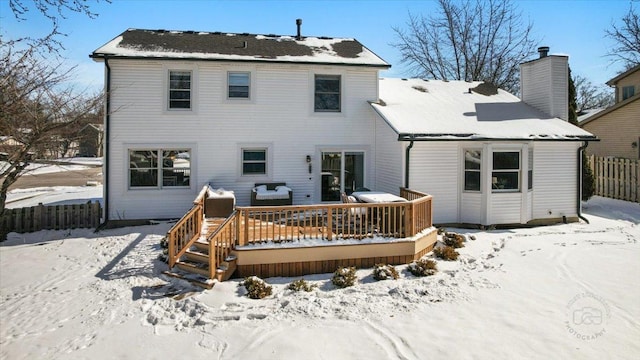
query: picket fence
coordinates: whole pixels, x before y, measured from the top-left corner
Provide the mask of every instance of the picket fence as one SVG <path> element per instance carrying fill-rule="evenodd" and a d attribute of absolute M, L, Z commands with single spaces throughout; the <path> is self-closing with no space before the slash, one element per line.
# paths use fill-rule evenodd
<path fill-rule="evenodd" d="M 588 157 L 590 166 L 593 171 L 595 182 L 595 195 L 616 199 L 636 202 L 640 202 L 640 160 L 634 160 L 619 158 L 596 157 L 594 154 Z"/>
<path fill-rule="evenodd" d="M 41 204 L 31 207 L 11 209 L 6 209 L 5 214 L 0 221 L 0 226 L 8 232 L 16 232 L 21 233 L 32 232 L 42 230 L 57 230 L 79 228 L 95 228 L 100 224 L 102 208 L 99 202 L 88 202 L 84 204 L 45 206 Z"/>

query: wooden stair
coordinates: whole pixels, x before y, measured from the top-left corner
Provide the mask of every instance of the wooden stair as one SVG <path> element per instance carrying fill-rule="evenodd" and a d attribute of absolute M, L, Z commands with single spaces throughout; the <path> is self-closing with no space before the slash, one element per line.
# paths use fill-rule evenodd
<path fill-rule="evenodd" d="M 175 265 L 182 271 L 198 275 L 207 279 L 209 279 L 209 256 L 208 252 L 209 246 L 206 242 L 196 241 L 193 246 L 189 249 Z M 237 259 L 236 255 L 232 253 L 222 262 L 218 266 L 215 273 L 214 278 L 221 282 L 230 279 L 237 267 Z"/>

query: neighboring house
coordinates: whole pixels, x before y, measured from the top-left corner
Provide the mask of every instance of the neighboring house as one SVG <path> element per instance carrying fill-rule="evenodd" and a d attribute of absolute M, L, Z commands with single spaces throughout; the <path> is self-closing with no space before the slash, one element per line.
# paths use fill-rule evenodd
<path fill-rule="evenodd" d="M 614 105 L 587 118 L 579 123 L 582 128 L 596 135 L 601 141 L 590 144 L 586 150 L 587 154 L 603 157 L 611 157 L 633 159 L 640 159 L 640 64 L 608 81 L 606 84 L 615 88 L 615 101 Z"/>
<path fill-rule="evenodd" d="M 379 72 L 391 66 L 356 40 L 301 36 L 298 27 L 298 36 L 288 36 L 144 30 L 128 30 L 97 50 L 90 57 L 105 63 L 108 100 L 105 124 L 105 213 L 109 220 L 181 217 L 191 206 L 191 202 L 205 183 L 235 191 L 238 205 L 250 205 L 250 192 L 256 182 L 286 182 L 293 191 L 293 204 L 305 204 L 340 201 L 340 194 L 364 187 L 396 193 L 401 185 L 434 195 L 434 222 L 444 223 L 504 224 L 577 219 L 579 214 L 578 187 L 578 148 L 594 136 L 558 118 L 567 116 L 567 57 L 551 56 L 523 64 L 523 92 L 527 101 L 540 107 L 540 112 L 502 91 L 490 96 L 467 91 L 479 83 L 387 79 L 379 80 Z"/>
<path fill-rule="evenodd" d="M 102 144 L 103 140 L 104 128 L 103 124 L 87 124 L 78 132 L 79 140 L 79 147 L 78 156 L 89 157 L 102 157 Z"/>
<path fill-rule="evenodd" d="M 16 148 L 21 147 L 25 144 L 15 139 L 14 137 L 10 136 L 4 136 L 0 135 L 0 152 L 5 153 L 9 153 L 15 150 Z"/>

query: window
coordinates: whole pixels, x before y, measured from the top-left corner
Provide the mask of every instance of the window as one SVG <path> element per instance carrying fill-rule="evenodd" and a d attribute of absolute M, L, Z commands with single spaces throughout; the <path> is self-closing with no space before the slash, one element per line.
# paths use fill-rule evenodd
<path fill-rule="evenodd" d="M 314 89 L 315 89 L 314 104 L 314 108 L 316 112 L 341 112 L 341 75 L 316 75 Z"/>
<path fill-rule="evenodd" d="M 482 154 L 481 150 L 465 150 L 464 155 L 465 159 L 464 160 L 465 167 L 464 172 L 465 177 L 464 182 L 464 191 L 481 191 L 481 164 Z"/>
<path fill-rule="evenodd" d="M 267 149 L 242 149 L 242 175 L 267 175 Z"/>
<path fill-rule="evenodd" d="M 191 109 L 191 82 L 192 73 L 189 71 L 169 71 L 169 109 Z"/>
<path fill-rule="evenodd" d="M 228 98 L 250 99 L 250 72 L 228 72 Z"/>
<path fill-rule="evenodd" d="M 520 161 L 520 152 L 493 152 L 492 189 L 497 192 L 502 191 L 517 191 L 521 188 L 519 187 Z"/>
<path fill-rule="evenodd" d="M 152 150 L 129 150 L 129 184 L 131 188 L 156 188 L 156 189 L 168 187 L 190 187 L 191 153 L 189 149 L 154 149 Z"/>
<path fill-rule="evenodd" d="M 635 88 L 632 84 L 632 86 L 624 86 L 622 89 L 622 100 L 625 100 L 635 95 Z"/>

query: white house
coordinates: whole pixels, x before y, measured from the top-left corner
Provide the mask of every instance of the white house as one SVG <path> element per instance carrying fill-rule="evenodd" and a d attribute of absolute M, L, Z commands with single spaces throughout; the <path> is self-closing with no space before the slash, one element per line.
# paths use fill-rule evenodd
<path fill-rule="evenodd" d="M 495 95 L 482 95 L 468 89 L 479 85 L 475 83 L 388 79 L 379 80 L 379 72 L 391 66 L 356 40 L 301 36 L 298 24 L 298 36 L 288 36 L 129 29 L 91 54 L 92 59 L 104 62 L 108 97 L 105 124 L 105 220 L 176 218 L 185 213 L 200 188 L 206 183 L 234 191 L 239 205 L 248 205 L 253 184 L 263 182 L 285 182 L 293 191 L 293 203 L 299 205 L 341 200 L 339 194 L 363 187 L 396 193 L 402 185 L 434 195 L 434 222 L 443 223 L 501 224 L 576 218 L 579 214 L 577 174 L 579 165 L 577 153 L 584 140 L 594 139 L 590 134 L 557 118 L 566 108 L 566 86 L 562 95 L 556 92 L 564 86 L 554 81 L 563 76 L 566 85 L 566 57 L 551 56 L 523 64 L 523 100 L 541 108 L 537 110 L 501 90 Z"/>

